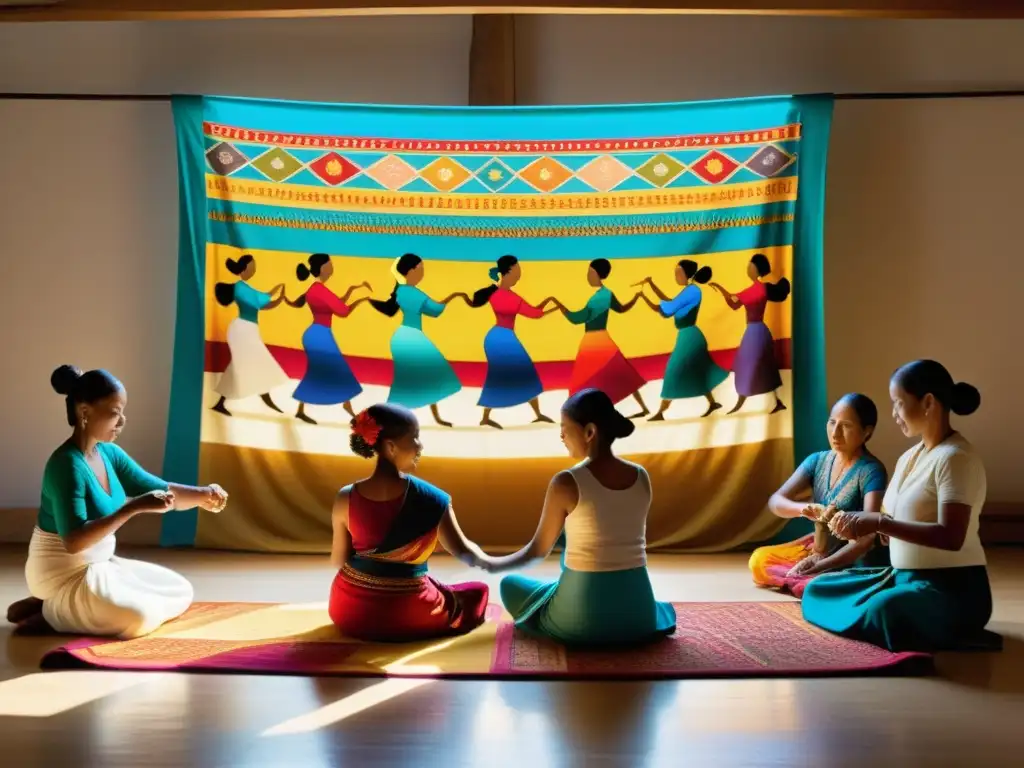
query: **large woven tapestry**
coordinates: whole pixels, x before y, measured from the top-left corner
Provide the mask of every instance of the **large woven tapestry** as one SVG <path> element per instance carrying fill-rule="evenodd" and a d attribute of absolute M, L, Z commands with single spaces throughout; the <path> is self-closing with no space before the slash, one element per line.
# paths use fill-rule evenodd
<path fill-rule="evenodd" d="M 650 548 L 710 552 L 772 537 L 782 524 L 765 510 L 768 497 L 792 471 L 795 457 L 817 447 L 825 412 L 821 281 L 823 194 L 831 99 L 798 97 L 627 107 L 473 109 L 380 107 L 187 97 L 174 103 L 179 155 L 181 236 L 177 325 L 166 472 L 172 480 L 222 483 L 232 498 L 223 514 L 175 513 L 164 520 L 164 544 L 310 553 L 329 549 L 331 503 L 338 488 L 368 474 L 372 465 L 349 451 L 351 415 L 376 402 L 399 403 L 418 413 L 424 449 L 418 473 L 449 492 L 466 535 L 494 551 L 522 546 L 533 533 L 550 476 L 570 465 L 558 427 L 560 405 L 570 393 L 592 386 L 605 391 L 637 428 L 617 449 L 649 470 L 655 491 L 647 535 Z"/>

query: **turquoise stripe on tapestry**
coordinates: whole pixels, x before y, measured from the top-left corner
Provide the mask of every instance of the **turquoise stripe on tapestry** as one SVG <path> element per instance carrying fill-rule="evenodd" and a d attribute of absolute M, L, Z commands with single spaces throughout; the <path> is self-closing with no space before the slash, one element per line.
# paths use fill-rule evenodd
<path fill-rule="evenodd" d="M 498 249 L 510 250 L 523 260 L 555 261 L 670 256 L 691 253 L 714 253 L 787 245 L 793 242 L 794 222 L 790 220 L 760 225 L 687 232 L 674 232 L 646 235 L 600 236 L 518 237 L 510 233 Z M 210 242 L 235 244 L 248 249 L 340 253 L 352 256 L 393 259 L 397 254 L 412 251 L 427 259 L 465 261 L 493 261 L 497 245 L 494 237 L 472 237 L 344 232 L 221 222 L 212 219 L 209 224 Z M 292 210 L 291 215 L 301 219 L 317 221 L 344 220 L 350 223 L 363 220 L 361 214 L 314 213 Z M 266 215 L 264 206 L 210 201 L 210 210 L 246 214 L 247 208 L 255 210 L 249 215 Z M 754 209 L 736 209 L 735 216 L 743 216 L 746 210 L 775 215 L 794 214 L 794 203 L 779 203 Z M 559 220 L 523 218 L 492 222 L 490 226 L 520 227 L 544 223 L 557 224 Z M 592 223 L 627 227 L 631 217 L 593 217 Z M 466 217 L 445 217 L 465 226 L 480 225 L 485 220 Z M 386 217 L 386 223 L 393 227 L 409 222 L 411 217 Z M 685 217 L 669 215 L 665 220 L 688 221 Z M 643 217 L 645 223 L 657 222 L 658 216 Z M 439 217 L 422 221 L 436 226 Z"/>
<path fill-rule="evenodd" d="M 794 245 L 793 337 L 794 439 L 795 462 L 799 462 L 810 453 L 828 448 L 824 427 L 828 416 L 826 377 L 823 270 L 824 222 L 827 155 L 834 102 L 833 97 L 822 95 L 795 98 L 801 114 L 803 140 L 799 198 L 797 202 L 797 216 L 801 222 Z M 814 526 L 810 521 L 800 518 L 789 521 L 777 536 L 763 543 L 768 544 L 787 542 L 811 532 Z"/>
<path fill-rule="evenodd" d="M 291 133 L 415 139 L 451 139 L 456 136 L 462 141 L 515 140 L 578 141 L 582 138 L 639 138 L 636 134 L 651 135 L 650 125 L 666 125 L 665 135 L 728 133 L 789 124 L 800 120 L 799 101 L 789 96 L 674 104 L 480 108 L 371 105 L 350 105 L 286 102 L 211 96 L 204 99 L 205 119 L 214 123 L 245 126 L 250 129 Z M 643 109 L 642 126 L 634 108 Z M 600 135 L 593 135 L 595 123 L 600 125 Z M 344 110 L 344 122 L 339 124 L 339 110 Z"/>
<path fill-rule="evenodd" d="M 170 400 L 164 462 L 164 477 L 173 482 L 195 485 L 198 477 L 205 348 L 205 304 L 206 198 L 202 127 L 203 103 L 200 97 L 174 97 L 172 105 L 177 137 L 180 220 L 175 337 Z M 197 509 L 165 513 L 162 522 L 160 542 L 162 546 L 190 546 L 194 544 L 197 521 Z"/>

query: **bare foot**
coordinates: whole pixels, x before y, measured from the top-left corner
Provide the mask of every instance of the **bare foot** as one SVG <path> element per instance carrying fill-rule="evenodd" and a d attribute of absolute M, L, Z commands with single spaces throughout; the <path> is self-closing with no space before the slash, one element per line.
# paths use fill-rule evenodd
<path fill-rule="evenodd" d="M 664 412 L 659 412 L 652 416 L 649 420 L 650 422 L 659 421 L 664 421 L 665 419 Z"/>
<path fill-rule="evenodd" d="M 543 414 L 538 414 L 532 423 L 554 423 L 553 419 Z"/>
<path fill-rule="evenodd" d="M 483 426 L 488 426 L 500 430 L 504 428 L 500 424 L 489 418 L 481 420 L 480 425 Z"/>
<path fill-rule="evenodd" d="M 230 416 L 232 415 L 226 407 L 225 404 L 225 399 L 221 397 L 221 399 L 217 404 L 213 406 L 211 410 L 215 411 L 222 414 L 226 416 Z"/>
<path fill-rule="evenodd" d="M 727 412 L 729 414 L 733 414 L 737 412 L 742 408 L 743 402 L 738 402 L 732 409 Z"/>
<path fill-rule="evenodd" d="M 787 409 L 787 406 L 780 400 L 778 400 L 773 410 L 769 413 L 774 414 Z"/>
<path fill-rule="evenodd" d="M 269 393 L 265 393 L 261 395 L 262 401 L 270 408 L 275 411 L 279 413 L 284 413 L 274 402 L 271 398 Z"/>
<path fill-rule="evenodd" d="M 317 422 L 313 418 L 309 416 L 304 412 L 300 412 L 296 414 L 296 418 L 305 422 L 313 425 L 317 425 Z"/>
<path fill-rule="evenodd" d="M 649 409 L 645 409 L 632 415 L 627 418 L 632 419 L 638 419 L 642 418 L 646 416 L 650 413 Z"/>
<path fill-rule="evenodd" d="M 430 406 L 430 409 L 436 423 L 440 426 L 449 428 L 452 427 L 452 423 L 444 420 L 441 417 L 436 403 Z"/>
<path fill-rule="evenodd" d="M 33 615 L 41 613 L 43 602 L 37 598 L 33 597 L 28 597 L 14 602 L 7 608 L 6 619 L 10 624 L 19 624 Z"/>
<path fill-rule="evenodd" d="M 709 405 L 706 411 L 702 414 L 702 418 L 707 417 L 715 411 L 723 407 L 721 403 L 716 402 L 709 404 Z"/>

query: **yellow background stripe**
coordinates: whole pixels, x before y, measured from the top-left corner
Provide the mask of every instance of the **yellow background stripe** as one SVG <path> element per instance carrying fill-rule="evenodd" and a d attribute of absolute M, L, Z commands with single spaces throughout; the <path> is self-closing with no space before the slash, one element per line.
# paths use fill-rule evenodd
<path fill-rule="evenodd" d="M 237 278 L 226 270 L 225 261 L 250 252 L 258 264 L 251 285 L 264 292 L 283 282 L 288 296 L 295 300 L 313 281 L 299 282 L 294 268 L 310 254 L 258 250 L 242 251 L 229 245 L 207 244 L 207 340 L 225 341 L 228 323 L 238 315 L 235 306 L 221 307 L 212 296 L 215 281 L 234 282 Z M 639 290 L 630 286 L 649 275 L 670 298 L 680 290 L 673 279 L 674 265 L 682 258 L 691 258 L 714 269 L 714 280 L 735 293 L 750 285 L 745 269 L 754 251 L 733 251 L 697 257 L 688 256 L 615 260 L 607 285 L 624 304 Z M 491 307 L 472 309 L 457 300 L 440 318 L 424 320 L 424 330 L 450 361 L 483 361 L 483 337 L 495 323 Z M 593 290 L 586 282 L 587 261 L 523 262 L 523 277 L 514 290 L 534 305 L 553 294 L 571 309 L 583 307 Z M 655 314 L 641 300 L 628 314 L 612 314 L 608 329 L 624 353 L 630 357 L 670 353 L 676 334 L 672 321 Z M 354 356 L 388 358 L 390 338 L 401 317 L 388 318 L 364 303 L 347 318 L 334 320 L 334 332 L 343 353 Z M 516 332 L 535 361 L 574 360 L 583 330 L 556 312 L 539 320 L 517 319 Z M 471 293 L 490 284 L 487 272 L 491 263 L 427 260 L 421 288 L 438 301 L 454 291 Z M 375 298 L 386 299 L 394 285 L 389 259 L 335 256 L 335 273 L 327 285 L 340 295 L 351 285 L 369 281 Z M 730 311 L 720 295 L 705 285 L 699 323 L 712 350 L 737 347 L 745 326 L 745 311 Z M 301 349 L 301 336 L 312 320 L 308 308 L 296 309 L 284 304 L 260 314 L 261 336 L 267 344 Z M 783 303 L 769 303 L 765 319 L 776 339 L 791 337 L 791 298 Z M 791 275 L 792 250 L 789 246 L 762 250 L 774 266 L 770 281 Z M 361 290 L 352 299 L 366 294 Z"/>

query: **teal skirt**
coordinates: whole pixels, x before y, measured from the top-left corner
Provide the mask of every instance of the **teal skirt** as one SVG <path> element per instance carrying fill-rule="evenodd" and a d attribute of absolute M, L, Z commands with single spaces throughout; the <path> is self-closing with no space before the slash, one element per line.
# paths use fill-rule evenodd
<path fill-rule="evenodd" d="M 409 409 L 415 409 L 435 404 L 460 391 L 462 385 L 452 367 L 438 349 L 420 329 L 403 326 L 398 327 L 391 338 L 390 347 L 393 364 L 393 378 L 387 402 L 404 406 Z"/>
<path fill-rule="evenodd" d="M 810 623 L 839 635 L 868 642 L 895 651 L 921 651 L 928 652 L 974 648 L 987 645 L 986 638 L 996 637 L 983 631 L 992 614 L 992 599 L 987 570 L 983 565 L 966 567 L 933 569 L 858 568 L 818 576 L 806 585 L 802 602 L 803 616 Z"/>
<path fill-rule="evenodd" d="M 703 396 L 711 392 L 728 377 L 728 373 L 714 362 L 709 353 L 707 341 L 701 330 L 695 326 L 689 326 L 678 330 L 675 346 L 666 366 L 660 398 L 669 400 L 682 399 Z"/>
<path fill-rule="evenodd" d="M 646 568 L 601 572 L 575 571 L 564 567 L 558 582 L 544 582 L 519 575 L 506 576 L 499 585 L 502 604 L 514 619 L 517 627 L 531 634 L 545 636 L 567 645 L 590 646 L 627 645 L 644 643 L 674 633 L 676 626 L 675 610 L 671 604 L 656 601 Z"/>

